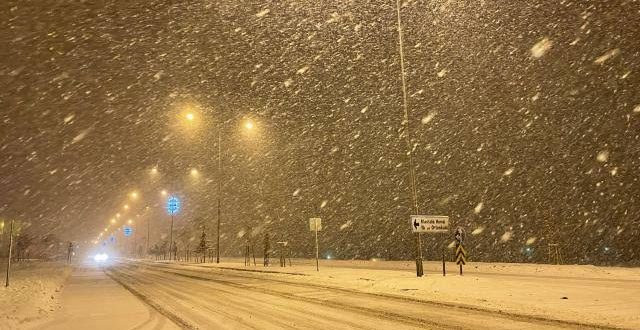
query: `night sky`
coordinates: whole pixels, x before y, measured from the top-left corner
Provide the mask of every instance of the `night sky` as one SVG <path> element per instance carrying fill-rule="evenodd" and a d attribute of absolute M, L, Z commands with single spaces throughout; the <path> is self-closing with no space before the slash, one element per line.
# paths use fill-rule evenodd
<path fill-rule="evenodd" d="M 8 1 L 0 4 L 0 218 L 20 220 L 32 236 L 51 234 L 89 249 L 117 212 L 122 214 L 109 233 L 131 218 L 143 243 L 149 221 L 152 244 L 160 242 L 168 233 L 169 218 L 163 208 L 162 188 L 182 198 L 185 210 L 175 219 L 178 248 L 198 240 L 202 230 L 215 236 L 217 182 L 222 179 L 222 255 L 241 255 L 248 236 L 261 252 L 263 234 L 268 231 L 274 240 L 288 240 L 296 256 L 311 256 L 314 247 L 307 218 L 322 217 L 321 254 L 334 258 L 412 258 L 415 248 L 408 220 L 412 211 L 407 148 L 404 140 L 401 74 L 395 1 L 128 1 Z M 533 1 L 403 1 L 402 10 L 408 105 L 420 214 L 449 215 L 453 227 L 465 227 L 471 261 L 547 261 L 547 243 L 559 243 L 568 263 L 639 264 L 640 254 L 640 7 L 640 1 Z M 424 235 L 425 258 L 437 259 L 454 235 Z M 222 173 L 217 173 L 218 129 L 222 129 Z M 193 123 L 185 123 L 186 112 L 196 114 Z M 256 125 L 249 133 L 244 125 L 249 121 Z M 129 197 L 134 190 L 140 195 L 136 201 Z"/>

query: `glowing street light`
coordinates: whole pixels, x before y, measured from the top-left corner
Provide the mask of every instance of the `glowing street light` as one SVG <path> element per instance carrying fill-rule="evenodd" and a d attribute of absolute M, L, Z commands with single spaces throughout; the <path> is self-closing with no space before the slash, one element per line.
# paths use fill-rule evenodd
<path fill-rule="evenodd" d="M 193 121 L 195 119 L 195 115 L 193 113 L 189 112 L 185 114 L 185 118 L 189 121 Z"/>
<path fill-rule="evenodd" d="M 193 177 L 197 177 L 199 174 L 198 170 L 194 168 L 190 170 L 190 175 Z"/>
<path fill-rule="evenodd" d="M 113 217 L 110 221 L 111 224 L 115 224 L 116 223 L 116 219 L 114 218 Z"/>
<path fill-rule="evenodd" d="M 127 222 L 128 224 L 132 224 L 133 222 L 130 218 Z"/>
<path fill-rule="evenodd" d="M 247 120 L 244 125 L 244 126 L 247 130 L 251 130 L 254 129 L 255 125 L 254 124 L 251 120 Z"/>
<path fill-rule="evenodd" d="M 116 213 L 116 218 L 120 218 L 121 214 L 120 216 L 120 213 Z"/>
<path fill-rule="evenodd" d="M 154 175 L 158 174 L 158 170 L 157 167 L 153 167 L 150 171 L 152 175 Z"/>
<path fill-rule="evenodd" d="M 163 190 L 165 189 L 161 190 L 160 194 L 162 195 L 160 196 L 167 196 L 168 194 L 167 190 Z"/>
<path fill-rule="evenodd" d="M 139 196 L 139 194 L 135 191 L 130 193 L 130 198 L 133 199 L 137 199 Z"/>
<path fill-rule="evenodd" d="M 128 204 L 126 204 L 122 207 L 126 210 L 130 209 L 129 208 Z"/>

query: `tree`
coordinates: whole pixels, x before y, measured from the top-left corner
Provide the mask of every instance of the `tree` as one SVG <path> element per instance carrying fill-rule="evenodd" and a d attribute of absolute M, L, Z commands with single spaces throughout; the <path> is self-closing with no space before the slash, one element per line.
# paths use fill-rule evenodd
<path fill-rule="evenodd" d="M 195 251 L 197 253 L 202 253 L 201 262 L 205 262 L 206 260 L 206 253 L 208 248 L 208 244 L 206 238 L 206 233 L 203 229 L 201 236 L 200 241 Z"/>
<path fill-rule="evenodd" d="M 270 244 L 270 240 L 269 233 L 267 232 L 264 237 L 264 260 L 263 264 L 265 267 L 269 266 L 269 265 L 270 259 L 269 261 L 271 247 Z"/>
<path fill-rule="evenodd" d="M 157 260 L 160 255 L 162 254 L 161 249 L 156 242 L 149 250 L 148 253 L 154 256 L 156 260 Z"/>
<path fill-rule="evenodd" d="M 25 259 L 25 254 L 29 253 L 28 252 L 29 247 L 31 246 L 33 241 L 33 237 L 26 233 L 22 233 L 24 234 L 19 235 L 16 240 L 16 259 L 18 260 Z"/>
<path fill-rule="evenodd" d="M 165 260 L 166 260 L 166 254 L 168 251 L 168 241 L 166 240 L 164 240 L 159 247 L 162 255 L 162 259 Z"/>

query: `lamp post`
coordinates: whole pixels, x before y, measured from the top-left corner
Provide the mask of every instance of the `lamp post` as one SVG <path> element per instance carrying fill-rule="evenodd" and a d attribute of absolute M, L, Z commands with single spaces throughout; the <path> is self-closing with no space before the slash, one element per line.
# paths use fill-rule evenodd
<path fill-rule="evenodd" d="M 218 178 L 217 187 L 217 209 L 216 238 L 216 263 L 220 263 L 220 248 L 221 226 L 222 190 L 223 171 L 222 164 L 222 131 L 225 125 L 219 117 L 216 122 L 218 146 L 217 147 L 217 174 Z M 185 112 L 183 118 L 186 119 L 187 123 L 195 123 L 197 119 L 195 114 L 191 111 Z M 255 124 L 250 120 L 246 120 L 243 125 L 244 129 L 250 131 L 255 128 Z"/>
<path fill-rule="evenodd" d="M 413 208 L 417 216 L 419 212 L 417 196 L 416 180 L 413 156 L 413 149 L 411 142 L 409 115 L 409 110 L 407 104 L 407 97 L 406 74 L 404 59 L 403 38 L 401 16 L 401 7 L 400 0 L 396 0 L 397 24 L 399 50 L 401 69 L 401 77 L 403 94 L 404 126 L 404 133 L 409 163 L 409 172 L 413 204 Z M 416 240 L 416 271 L 417 277 L 421 277 L 424 275 L 422 250 L 421 233 L 417 233 Z"/>
<path fill-rule="evenodd" d="M 217 193 L 217 229 L 216 252 L 216 263 L 220 263 L 220 234 L 221 212 L 221 194 L 222 186 L 221 188 L 222 174 L 222 170 L 221 147 L 221 126 L 218 122 L 218 183 L 217 188 L 218 192 Z"/>

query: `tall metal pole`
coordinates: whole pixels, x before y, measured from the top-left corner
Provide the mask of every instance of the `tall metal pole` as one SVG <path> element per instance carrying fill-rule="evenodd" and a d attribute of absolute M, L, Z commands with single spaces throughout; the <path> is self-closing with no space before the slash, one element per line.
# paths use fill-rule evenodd
<path fill-rule="evenodd" d="M 403 40 L 401 18 L 401 7 L 400 0 L 396 0 L 397 18 L 397 26 L 399 41 L 399 47 L 401 70 L 402 88 L 403 92 L 404 128 L 404 134 L 407 147 L 407 152 L 409 159 L 409 169 L 411 188 L 414 210 L 416 215 L 419 214 L 415 173 L 413 162 L 413 147 L 411 141 L 409 116 L 409 112 L 407 104 L 407 98 L 406 75 L 404 60 Z M 424 272 L 423 270 L 421 240 L 421 233 L 418 233 L 416 239 L 416 269 L 417 277 L 423 276 Z"/>
<path fill-rule="evenodd" d="M 134 227 L 136 226 L 132 226 L 134 230 L 133 231 L 133 257 L 134 259 L 137 258 L 137 243 L 136 245 L 137 228 Z M 137 222 L 136 223 L 137 225 Z"/>
<path fill-rule="evenodd" d="M 146 245 L 146 251 L 144 255 L 147 256 L 148 256 L 149 252 L 149 244 L 150 226 L 150 218 L 147 218 L 147 228 Z"/>
<path fill-rule="evenodd" d="M 221 146 L 221 126 L 222 125 L 218 124 L 218 182 L 217 205 L 217 232 L 216 255 L 216 263 L 220 263 L 220 234 L 221 212 L 221 183 L 222 179 Z"/>
<path fill-rule="evenodd" d="M 8 254 L 6 272 L 5 288 L 9 286 L 9 278 L 11 262 L 12 253 L 13 235 L 14 220 L 12 218 L 10 228 L 10 234 Z"/>
<path fill-rule="evenodd" d="M 173 245 L 173 241 L 172 237 L 173 233 L 173 224 L 174 220 L 173 211 L 171 214 L 171 218 L 170 235 L 169 256 L 169 260 L 174 260 L 172 259 Z"/>

